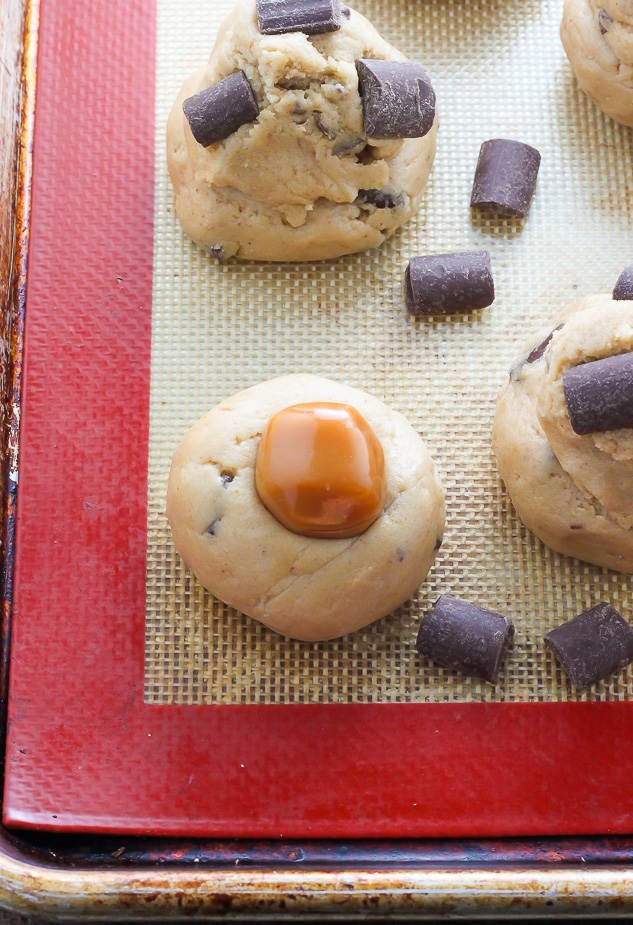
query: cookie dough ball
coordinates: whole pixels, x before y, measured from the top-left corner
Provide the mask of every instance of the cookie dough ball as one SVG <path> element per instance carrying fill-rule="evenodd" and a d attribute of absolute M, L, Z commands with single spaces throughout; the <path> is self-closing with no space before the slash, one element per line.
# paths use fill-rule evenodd
<path fill-rule="evenodd" d="M 565 0 L 561 30 L 561 37 L 565 50 L 581 87 L 600 109 L 617 121 L 633 127 L 633 3 L 629 0 Z"/>
<path fill-rule="evenodd" d="M 310 641 L 330 639 L 350 633 L 390 613 L 412 595 L 428 573 L 441 543 L 445 514 L 443 490 L 426 446 L 404 417 L 365 392 L 312 375 L 294 375 L 267 381 L 225 400 L 208 412 L 186 435 L 174 455 L 168 484 L 167 512 L 177 550 L 202 584 L 221 600 L 284 635 Z M 255 466 L 261 436 L 270 417 L 286 407 L 313 402 L 332 402 L 350 405 L 360 413 L 381 442 L 384 453 L 387 488 L 383 511 L 363 534 L 341 539 L 326 539 L 299 535 L 283 526 L 262 503 L 255 488 Z"/>
<path fill-rule="evenodd" d="M 300 32 L 264 36 L 258 29 L 255 0 L 242 0 L 221 28 L 208 65 L 186 81 L 170 113 L 167 130 L 168 167 L 176 195 L 176 211 L 183 228 L 202 247 L 220 259 L 231 257 L 272 261 L 324 260 L 379 245 L 417 211 L 434 158 L 437 121 L 424 137 L 381 141 L 367 138 L 363 129 L 363 109 L 355 63 L 362 57 L 406 61 L 406 57 L 382 38 L 367 20 L 353 10 L 342 16 L 339 30 L 310 36 Z M 204 147 L 195 140 L 183 111 L 184 100 L 241 69 L 253 89 L 260 111 L 255 121 L 245 123 L 226 139 Z"/>
<path fill-rule="evenodd" d="M 526 354 L 516 362 L 498 400 L 493 430 L 493 446 L 503 480 L 520 518 L 541 540 L 556 551 L 623 572 L 633 572 L 633 429 L 621 429 L 581 436 L 572 431 L 562 386 L 565 370 L 583 363 L 633 351 L 633 301 L 613 301 L 610 295 L 594 295 L 579 300 L 554 321 L 552 327 L 538 335 Z"/>

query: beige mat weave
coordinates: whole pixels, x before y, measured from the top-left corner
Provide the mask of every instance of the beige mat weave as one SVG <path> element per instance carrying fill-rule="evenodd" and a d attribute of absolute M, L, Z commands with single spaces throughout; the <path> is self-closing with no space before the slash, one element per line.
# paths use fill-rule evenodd
<path fill-rule="evenodd" d="M 151 703 L 201 703 L 523 700 L 568 700 L 575 696 L 540 642 L 548 628 L 605 598 L 632 619 L 631 580 L 553 553 L 520 525 L 500 484 L 489 443 L 495 399 L 509 365 L 528 336 L 580 295 L 610 290 L 620 270 L 633 259 L 631 133 L 600 114 L 576 88 L 558 38 L 561 3 L 544 0 L 357 0 L 355 5 L 389 39 L 426 66 L 436 87 L 441 115 L 437 160 L 419 216 L 380 249 L 323 264 L 279 265 L 236 263 L 218 267 L 182 234 L 175 218 L 164 153 L 164 130 L 169 108 L 184 77 L 207 60 L 218 26 L 231 7 L 231 0 L 159 0 L 156 118 L 156 188 L 148 538 L 145 697 Z M 285 640 L 213 599 L 191 576 L 174 550 L 163 508 L 170 455 L 187 428 L 217 401 L 260 380 L 290 372 L 314 372 L 368 390 L 401 411 L 428 440 L 447 490 L 447 531 L 436 565 L 416 598 L 393 615 L 343 640 L 317 645 Z M 516 624 L 517 638 L 496 688 L 451 674 L 418 659 L 412 646 L 421 612 L 441 593 L 452 593 L 509 614 Z M 498 296 L 492 307 L 466 320 L 416 321 L 405 314 L 399 290 L 403 272 L 410 255 L 474 248 L 490 249 Z M 535 144 L 543 156 L 535 201 L 526 223 L 472 218 L 467 204 L 480 142 L 501 135 Z M 624 699 L 632 696 L 633 673 L 629 670 L 581 699 Z"/>

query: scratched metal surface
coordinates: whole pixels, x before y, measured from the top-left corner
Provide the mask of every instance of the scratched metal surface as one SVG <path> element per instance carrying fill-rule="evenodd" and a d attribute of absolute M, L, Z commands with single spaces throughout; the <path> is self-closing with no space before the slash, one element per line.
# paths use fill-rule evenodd
<path fill-rule="evenodd" d="M 441 122 L 435 166 L 418 216 L 380 248 L 328 263 L 282 265 L 211 261 L 179 230 L 163 152 L 166 116 L 183 78 L 207 60 L 218 27 L 233 0 L 159 0 L 156 118 L 155 248 L 147 567 L 146 700 L 156 703 L 199 703 L 522 700 L 569 700 L 576 696 L 541 644 L 544 631 L 604 598 L 632 618 L 631 579 L 553 553 L 521 526 L 502 487 L 489 443 L 495 399 L 511 362 L 534 331 L 582 294 L 608 290 L 633 253 L 631 132 L 602 115 L 576 87 L 558 37 L 561 4 L 556 0 L 493 3 L 458 0 L 359 0 L 357 6 L 387 38 L 427 66 L 437 91 Z M 298 371 L 310 371 L 366 389 L 404 413 L 429 442 L 447 491 L 447 527 L 442 552 L 420 592 L 396 613 L 351 636 L 323 645 L 286 640 L 218 602 L 197 583 L 174 551 L 164 513 L 165 487 L 171 454 L 187 428 L 217 401 L 260 380 Z M 422 611 L 441 593 L 453 593 L 509 614 L 518 633 L 496 688 L 451 674 L 418 659 L 412 646 Z M 477 314 L 429 321 L 411 319 L 404 311 L 400 290 L 403 271 L 411 254 L 473 248 L 490 249 L 498 296 L 493 306 Z M 501 135 L 535 144 L 543 156 L 536 197 L 526 223 L 471 217 L 467 203 L 480 142 Z M 581 699 L 620 700 L 632 697 L 631 669 L 582 695 Z"/>

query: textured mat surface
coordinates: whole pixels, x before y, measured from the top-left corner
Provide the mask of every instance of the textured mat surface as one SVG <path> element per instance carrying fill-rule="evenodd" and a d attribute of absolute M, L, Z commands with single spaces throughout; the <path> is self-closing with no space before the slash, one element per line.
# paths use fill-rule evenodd
<path fill-rule="evenodd" d="M 436 87 L 441 118 L 437 159 L 418 217 L 379 249 L 329 263 L 282 265 L 233 262 L 223 267 L 210 260 L 179 230 L 163 150 L 167 113 L 184 77 L 207 60 L 218 28 L 233 0 L 189 0 L 185 17 L 179 0 L 159 0 L 156 105 L 156 177 L 151 414 L 149 476 L 145 700 L 152 703 L 354 702 L 387 701 L 569 700 L 577 697 L 540 643 L 547 629 L 600 600 L 609 600 L 631 619 L 631 579 L 552 553 L 521 526 L 500 483 L 489 442 L 495 399 L 510 364 L 532 332 L 581 295 L 609 290 L 633 253 L 631 132 L 603 116 L 576 86 L 558 38 L 561 3 L 545 0 L 490 2 L 398 0 L 358 0 L 354 7 L 370 18 L 383 35 L 426 66 Z M 171 453 L 188 427 L 213 404 L 236 391 L 281 373 L 310 371 L 366 389 L 404 413 L 429 442 L 447 491 L 447 526 L 444 545 L 429 578 L 416 597 L 395 614 L 345 639 L 317 645 L 286 640 L 211 598 L 188 571 L 173 548 L 163 507 Z M 412 646 L 421 612 L 442 592 L 465 597 L 511 615 L 518 633 L 496 689 L 419 661 Z M 490 249 L 497 293 L 493 306 L 477 314 L 440 320 L 414 320 L 405 313 L 400 288 L 404 268 L 411 255 L 474 248 Z M 468 202 L 480 142 L 491 137 L 512 137 L 535 145 L 543 155 L 535 202 L 526 223 L 471 217 Z M 580 699 L 621 700 L 631 697 L 633 677 L 630 669 Z"/>

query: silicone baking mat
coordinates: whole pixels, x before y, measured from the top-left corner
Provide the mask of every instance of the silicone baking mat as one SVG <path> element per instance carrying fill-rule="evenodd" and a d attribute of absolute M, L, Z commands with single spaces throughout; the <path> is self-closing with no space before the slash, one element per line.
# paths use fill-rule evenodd
<path fill-rule="evenodd" d="M 259 837 L 466 836 L 628 832 L 633 830 L 633 739 L 626 676 L 597 695 L 615 702 L 552 702 L 569 696 L 562 680 L 530 668 L 520 649 L 536 631 L 605 594 L 631 616 L 623 580 L 553 556 L 520 529 L 500 491 L 487 442 L 494 395 L 521 340 L 577 294 L 607 288 L 631 255 L 626 213 L 632 180 L 625 133 L 600 115 L 575 89 L 556 39 L 557 3 L 368 3 L 362 5 L 385 34 L 413 53 L 417 42 L 438 90 L 443 117 L 436 168 L 419 217 L 380 251 L 315 266 L 213 265 L 180 234 L 171 210 L 162 151 L 165 113 L 181 79 L 206 57 L 223 7 L 215 3 L 159 7 L 151 0 L 94 0 L 89 4 L 41 0 L 15 551 L 10 682 L 3 819 L 6 825 L 72 831 Z M 450 495 L 446 548 L 419 600 L 376 627 L 331 647 L 290 647 L 234 614 L 225 613 L 221 639 L 219 606 L 207 599 L 171 553 L 161 513 L 169 454 L 186 427 L 215 400 L 262 377 L 305 368 L 364 386 L 404 411 L 430 442 Z M 497 697 L 527 702 L 414 702 L 481 699 L 481 692 L 413 660 L 408 650 L 418 609 L 436 588 L 467 594 L 515 614 L 520 637 Z M 499 294 L 495 306 L 474 317 L 415 323 L 403 313 L 398 287 L 407 257 L 413 252 L 480 245 L 490 244 Z M 470 178 L 480 140 L 503 132 L 542 147 L 544 162 L 533 210 L 525 225 L 469 221 L 467 201 Z M 351 659 L 347 685 L 340 664 Z"/>
<path fill-rule="evenodd" d="M 633 253 L 631 132 L 601 114 L 575 86 L 559 39 L 560 3 L 531 0 L 513 3 L 400 0 L 358 0 L 356 6 L 389 40 L 425 64 L 436 88 L 440 117 L 437 157 L 420 213 L 381 248 L 327 263 L 283 265 L 213 262 L 182 233 L 176 220 L 164 153 L 164 129 L 170 107 L 186 75 L 207 60 L 218 27 L 233 5 L 232 0 L 188 0 L 186 16 L 180 0 L 158 0 L 154 268 L 149 481 L 145 697 L 151 703 L 253 703 L 389 701 L 564 700 L 578 697 L 541 641 L 547 630 L 603 599 L 631 618 L 631 579 L 551 552 L 521 526 L 502 487 L 489 443 L 495 400 L 510 365 L 531 336 L 580 295 L 609 290 Z M 443 548 L 430 575 L 415 598 L 391 616 L 347 638 L 315 645 L 285 639 L 215 600 L 196 581 L 174 549 L 164 511 L 166 482 L 172 452 L 188 427 L 218 401 L 261 380 L 292 372 L 314 372 L 370 391 L 406 415 L 428 441 L 447 491 L 447 521 Z M 497 686 L 461 677 L 417 658 L 414 644 L 419 617 L 442 592 L 464 597 L 510 615 L 518 632 Z M 471 316 L 417 321 L 406 314 L 400 289 L 404 268 L 411 255 L 489 248 L 498 296 L 491 308 Z M 469 211 L 470 188 L 481 141 L 494 137 L 516 138 L 534 145 L 543 154 L 537 193 L 527 222 L 479 218 Z M 581 695 L 582 699 L 627 699 L 632 693 L 633 668 Z"/>

